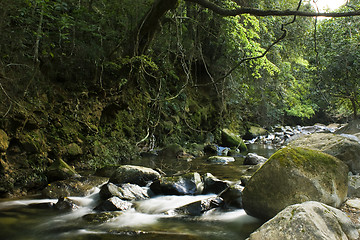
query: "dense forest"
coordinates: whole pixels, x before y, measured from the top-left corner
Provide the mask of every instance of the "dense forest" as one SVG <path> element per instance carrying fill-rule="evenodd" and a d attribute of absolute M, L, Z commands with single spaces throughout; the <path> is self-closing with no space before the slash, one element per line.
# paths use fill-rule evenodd
<path fill-rule="evenodd" d="M 278 125 L 304 125 L 318 123 L 344 122 L 357 117 L 359 108 L 360 22 L 355 11 L 360 7 L 360 1 L 351 0 L 336 13 L 322 14 L 333 18 L 321 18 L 310 1 L 286 0 L 254 1 L 234 0 L 35 0 L 0 0 L 0 173 L 0 193 L 6 193 L 10 190 L 34 189 L 47 183 L 45 171 L 53 162 L 62 159 L 79 169 L 94 169 L 110 164 L 119 164 L 135 158 L 138 154 L 171 144 L 206 143 L 211 137 L 220 142 L 220 129 L 227 128 L 243 136 L 252 125 L 268 128 Z"/>

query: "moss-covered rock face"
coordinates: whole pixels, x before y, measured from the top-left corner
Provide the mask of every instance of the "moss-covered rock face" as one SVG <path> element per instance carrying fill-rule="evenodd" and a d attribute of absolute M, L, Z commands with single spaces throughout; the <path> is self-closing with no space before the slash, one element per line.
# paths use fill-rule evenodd
<path fill-rule="evenodd" d="M 0 152 L 2 152 L 6 151 L 7 147 L 8 149 L 9 143 L 9 139 L 6 133 L 1 129 L 0 130 Z"/>
<path fill-rule="evenodd" d="M 334 207 L 339 207 L 344 201 L 347 195 L 348 183 L 348 167 L 341 161 L 334 157 L 316 150 L 294 147 L 286 147 L 277 152 L 253 175 L 247 184 L 243 192 L 243 202 L 244 208 L 249 215 L 264 219 L 269 219 L 273 217 L 284 208 L 293 204 L 300 203 L 307 201 L 316 201 L 324 203 Z"/>
<path fill-rule="evenodd" d="M 57 160 L 48 168 L 47 173 L 47 177 L 49 182 L 57 181 L 60 180 L 64 180 L 74 176 L 78 175 L 76 171 L 65 162 L 63 160 L 59 159 L 60 160 Z"/>
<path fill-rule="evenodd" d="M 221 135 L 222 145 L 228 147 L 234 147 L 238 148 L 242 151 L 246 151 L 247 149 L 247 148 L 241 137 L 228 129 L 224 129 L 221 131 Z"/>

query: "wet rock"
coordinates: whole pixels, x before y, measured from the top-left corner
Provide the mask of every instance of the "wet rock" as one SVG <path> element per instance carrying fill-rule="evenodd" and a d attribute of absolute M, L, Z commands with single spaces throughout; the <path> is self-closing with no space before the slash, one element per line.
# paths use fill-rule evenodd
<path fill-rule="evenodd" d="M 51 209 L 55 208 L 55 203 L 51 202 L 48 202 L 44 203 L 38 203 L 30 204 L 29 203 L 28 208 L 35 209 Z"/>
<path fill-rule="evenodd" d="M 232 132 L 228 129 L 223 129 L 221 132 L 221 136 L 222 146 L 231 147 L 229 148 L 234 147 L 238 148 L 242 151 L 246 151 L 247 149 L 247 148 L 244 142 L 240 136 Z"/>
<path fill-rule="evenodd" d="M 1 128 L 0 130 L 0 152 L 5 152 L 9 146 L 9 138 L 5 131 L 4 132 Z"/>
<path fill-rule="evenodd" d="M 244 188 L 244 187 L 239 184 L 234 184 L 227 188 L 220 196 L 223 200 L 226 206 L 231 207 L 239 208 L 239 209 L 243 208 L 242 199 L 242 192 Z"/>
<path fill-rule="evenodd" d="M 138 166 L 128 165 L 123 165 L 118 167 L 112 175 L 109 181 L 115 184 L 129 183 L 136 184 L 140 186 L 144 186 L 148 183 L 155 180 L 160 178 L 160 174 L 156 171 L 150 168 Z"/>
<path fill-rule="evenodd" d="M 300 147 L 304 147 L 319 150 L 323 152 L 331 155 L 341 160 L 346 163 L 349 167 L 350 171 L 354 174 L 360 173 L 360 144 L 356 141 L 347 137 L 335 134 L 327 133 L 313 133 L 315 134 L 307 135 L 303 136 L 289 143 L 289 146 Z"/>
<path fill-rule="evenodd" d="M 334 207 L 339 207 L 344 201 L 347 195 L 348 181 L 348 167 L 340 160 L 330 155 L 315 150 L 300 148 L 287 147 L 278 151 L 253 175 L 243 191 L 243 207 L 248 214 L 266 220 L 273 217 L 284 208 L 290 205 L 307 201 L 318 201 Z"/>
<path fill-rule="evenodd" d="M 99 194 L 102 199 L 107 199 L 111 197 L 115 196 L 123 200 L 131 201 L 134 200 L 143 200 L 149 198 L 149 195 L 147 191 L 139 186 L 134 184 L 121 184 L 120 186 L 116 186 L 116 185 L 111 183 L 107 183 L 101 187 Z"/>
<path fill-rule="evenodd" d="M 125 211 L 131 208 L 132 207 L 132 203 L 127 201 L 122 200 L 119 198 L 115 196 L 106 200 L 97 206 L 94 210 L 99 211 Z"/>
<path fill-rule="evenodd" d="M 65 180 L 70 178 L 79 176 L 79 174 L 71 167 L 64 161 L 60 159 L 56 160 L 47 170 L 46 177 L 47 175 L 48 182 L 58 181 L 61 180 Z"/>
<path fill-rule="evenodd" d="M 60 197 L 58 201 L 54 206 L 55 209 L 62 211 L 68 211 L 78 209 L 79 207 L 75 202 L 70 199 L 66 197 Z"/>
<path fill-rule="evenodd" d="M 260 156 L 255 153 L 248 153 L 245 158 L 243 164 L 246 165 L 253 165 L 262 164 L 266 162 L 267 160 L 267 158 Z"/>
<path fill-rule="evenodd" d="M 82 177 L 54 182 L 50 184 L 42 191 L 42 195 L 46 198 L 50 198 L 55 199 L 62 197 L 75 196 L 80 196 L 80 197 L 88 195 L 94 188 L 107 182 L 108 178 L 97 177 L 91 176 L 93 177 Z"/>
<path fill-rule="evenodd" d="M 203 183 L 199 174 L 197 173 L 191 173 L 180 176 L 168 177 L 163 177 L 155 181 L 150 185 L 150 189 L 156 194 L 169 195 L 189 195 L 200 194 L 203 189 Z"/>
<path fill-rule="evenodd" d="M 231 162 L 234 162 L 235 160 L 235 158 L 233 157 L 217 156 L 210 156 L 207 160 L 208 162 L 216 164 L 227 164 Z"/>
<path fill-rule="evenodd" d="M 82 218 L 84 220 L 89 224 L 99 224 L 104 223 L 123 214 L 122 212 L 118 211 L 113 211 L 109 212 L 106 212 L 92 213 L 84 215 Z"/>
<path fill-rule="evenodd" d="M 212 197 L 205 199 L 194 202 L 181 207 L 175 209 L 174 212 L 177 214 L 187 215 L 194 216 L 199 216 L 203 214 L 203 213 L 212 209 L 220 207 L 224 204 L 223 203 L 222 199 L 218 197 Z"/>
<path fill-rule="evenodd" d="M 315 240 L 334 239 L 349 239 L 354 240 L 359 238 L 359 234 L 354 224 L 346 215 L 346 214 L 337 209 L 318 202 L 311 201 L 300 204 L 289 206 L 279 213 L 273 218 L 264 224 L 257 230 L 251 234 L 248 240 L 262 240 L 285 239 L 311 239 Z"/>
<path fill-rule="evenodd" d="M 204 188 L 202 194 L 206 194 L 213 193 L 218 194 L 225 190 L 229 185 L 229 183 L 218 179 L 210 173 L 206 173 L 203 177 L 204 184 Z"/>

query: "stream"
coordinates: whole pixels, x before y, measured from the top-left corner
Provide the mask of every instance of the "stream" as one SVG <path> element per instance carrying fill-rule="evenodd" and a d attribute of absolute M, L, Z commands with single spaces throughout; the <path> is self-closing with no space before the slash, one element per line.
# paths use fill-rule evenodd
<path fill-rule="evenodd" d="M 136 207 L 124 212 L 104 223 L 91 223 L 82 217 L 93 212 L 93 208 L 99 203 L 99 187 L 95 187 L 91 194 L 85 197 L 68 197 L 79 205 L 79 208 L 69 212 L 64 212 L 47 207 L 49 203 L 56 203 L 58 199 L 42 199 L 38 195 L 27 199 L 7 200 L 0 200 L 0 235 L 2 240 L 22 240 L 55 239 L 66 240 L 70 239 L 83 240 L 134 239 L 146 240 L 151 239 L 188 239 L 201 240 L 246 239 L 252 232 L 260 226 L 263 222 L 246 214 L 243 209 L 223 210 L 213 209 L 200 216 L 188 216 L 176 214 L 172 211 L 176 208 L 195 201 L 207 198 L 214 195 L 180 196 L 159 196 L 135 202 Z M 201 158 L 190 161 L 177 161 L 175 165 L 173 160 L 158 162 L 151 158 L 145 158 L 131 164 L 164 169 L 167 174 L 172 174 L 183 171 L 199 172 L 201 174 L 209 172 L 220 179 L 234 181 L 239 180 L 237 176 L 247 169 L 242 165 L 243 157 L 237 156 L 236 161 L 225 165 L 208 163 Z M 249 152 L 253 152 L 268 158 L 276 149 L 263 145 L 249 145 Z"/>

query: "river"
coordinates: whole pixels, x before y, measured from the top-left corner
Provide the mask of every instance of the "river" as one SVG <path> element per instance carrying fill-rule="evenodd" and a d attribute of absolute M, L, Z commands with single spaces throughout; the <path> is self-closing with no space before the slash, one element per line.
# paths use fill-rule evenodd
<path fill-rule="evenodd" d="M 99 188 L 95 187 L 91 194 L 85 197 L 69 197 L 81 207 L 70 212 L 64 212 L 45 207 L 49 203 L 56 203 L 58 199 L 42 199 L 38 196 L 27 197 L 26 199 L 8 200 L 0 200 L 0 235 L 2 240 L 37 240 L 42 239 L 81 240 L 136 239 L 145 240 L 152 239 L 188 239 L 201 240 L 245 239 L 263 223 L 259 220 L 247 215 L 243 209 L 226 210 L 212 210 L 201 216 L 188 216 L 175 214 L 172 210 L 185 204 L 210 197 L 212 195 L 186 196 L 159 196 L 146 200 L 135 202 L 136 207 L 124 212 L 104 223 L 91 223 L 83 217 L 88 214 L 95 213 L 93 209 L 99 201 Z M 235 181 L 242 172 L 247 170 L 242 164 L 243 157 L 237 156 L 236 161 L 225 165 L 219 164 L 210 164 L 201 158 L 190 161 L 168 161 L 157 162 L 150 158 L 143 159 L 135 164 L 156 168 L 160 167 L 169 173 L 174 173 L 184 171 L 196 171 L 200 173 L 209 172 L 221 179 Z M 250 152 L 255 152 L 268 158 L 276 149 L 256 144 L 249 146 Z"/>

